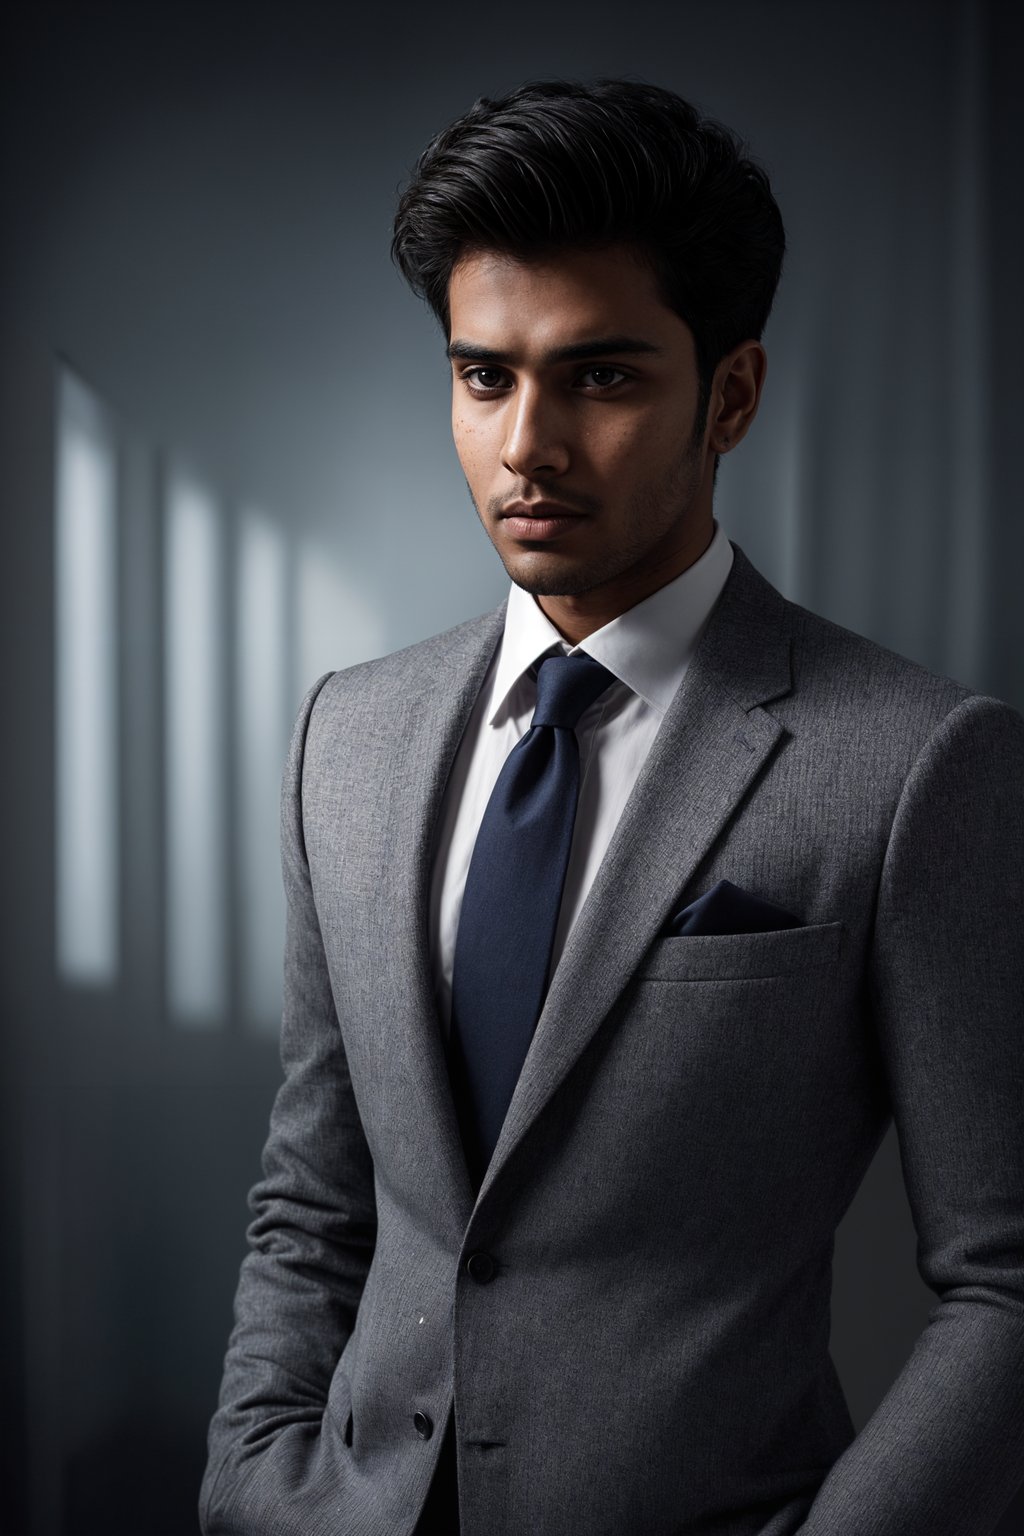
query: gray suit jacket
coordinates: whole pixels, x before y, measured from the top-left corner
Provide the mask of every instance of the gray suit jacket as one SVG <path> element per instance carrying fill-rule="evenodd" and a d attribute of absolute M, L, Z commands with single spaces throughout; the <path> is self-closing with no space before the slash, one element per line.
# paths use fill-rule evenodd
<path fill-rule="evenodd" d="M 1009 708 L 933 675 L 784 601 L 737 552 L 732 574 L 649 756 L 555 975 L 488 1174 L 474 1201 L 462 1153 L 430 983 L 426 921 L 432 838 L 446 775 L 503 624 L 500 611 L 392 656 L 321 679 L 305 697 L 283 788 L 283 865 L 288 899 L 282 1085 L 273 1110 L 202 1496 L 203 1530 L 252 1536 L 393 1536 L 413 1530 L 437 1456 L 454 1393 L 463 1536 L 978 1536 L 991 1530 L 1024 1471 L 1024 721 Z M 869 1424 L 856 1438 L 828 1351 L 832 1237 L 892 1117 L 896 1120 L 923 1276 L 938 1298 L 928 1328 Z M 664 936 L 670 913 L 724 878 L 803 917 L 803 927 L 749 934 Z"/>

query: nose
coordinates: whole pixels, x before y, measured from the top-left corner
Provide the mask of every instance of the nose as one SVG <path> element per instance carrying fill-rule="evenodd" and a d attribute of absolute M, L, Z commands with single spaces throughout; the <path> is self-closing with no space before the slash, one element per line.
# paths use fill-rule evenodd
<path fill-rule="evenodd" d="M 521 384 L 511 399 L 506 435 L 502 453 L 502 463 L 512 474 L 525 479 L 564 473 L 569 468 L 570 454 L 564 422 L 555 402 L 545 397 L 539 388 Z"/>

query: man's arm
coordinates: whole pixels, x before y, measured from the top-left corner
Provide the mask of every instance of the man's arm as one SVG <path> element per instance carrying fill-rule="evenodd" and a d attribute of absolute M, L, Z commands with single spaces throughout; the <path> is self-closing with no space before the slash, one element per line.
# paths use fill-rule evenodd
<path fill-rule="evenodd" d="M 302 769 L 308 721 L 327 674 L 307 693 L 299 712 L 284 773 L 281 812 L 282 865 L 287 904 L 281 1051 L 285 1077 L 274 1104 L 263 1159 L 263 1177 L 249 1196 L 253 1216 L 235 1302 L 235 1325 L 229 1342 L 218 1410 L 211 1424 L 208 1463 L 200 1501 L 202 1530 L 208 1534 L 236 1531 L 229 1514 L 236 1490 L 251 1477 L 294 1482 L 318 1437 L 332 1373 L 352 1329 L 374 1249 L 376 1233 L 373 1168 L 353 1095 L 310 883 L 302 824 Z"/>
<path fill-rule="evenodd" d="M 830 1471 L 801 1530 L 801 1536 L 988 1536 L 1024 1476 L 1024 719 L 995 700 L 971 697 L 956 707 L 933 734 L 908 777 L 892 830 L 879 890 L 871 975 L 879 1041 L 888 1078 L 908 1195 L 917 1230 L 919 1272 L 939 1299 L 909 1360 L 867 1425 Z"/>

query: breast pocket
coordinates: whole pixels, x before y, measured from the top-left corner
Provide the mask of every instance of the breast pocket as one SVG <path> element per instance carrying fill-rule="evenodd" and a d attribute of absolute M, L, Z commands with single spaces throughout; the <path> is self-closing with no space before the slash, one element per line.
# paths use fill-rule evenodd
<path fill-rule="evenodd" d="M 767 980 L 823 970 L 838 965 L 844 930 L 842 921 L 748 934 L 669 936 L 655 941 L 637 972 L 639 980 L 656 982 L 733 982 Z"/>
<path fill-rule="evenodd" d="M 674 936 L 658 939 L 650 948 L 623 1003 L 622 1027 L 614 1035 L 615 1095 L 632 1106 L 636 1143 L 656 1147 L 667 1168 L 688 1168 L 687 1192 L 699 1187 L 717 1209 L 731 1209 L 755 1188 L 766 1201 L 778 1187 L 790 1185 L 789 1160 L 811 1146 L 824 1157 L 832 1140 L 837 1103 L 857 1094 L 861 1055 L 853 999 L 855 985 L 843 947 L 850 934 L 842 921 L 748 934 Z M 660 1187 L 665 1200 L 677 1199 L 671 1179 Z"/>

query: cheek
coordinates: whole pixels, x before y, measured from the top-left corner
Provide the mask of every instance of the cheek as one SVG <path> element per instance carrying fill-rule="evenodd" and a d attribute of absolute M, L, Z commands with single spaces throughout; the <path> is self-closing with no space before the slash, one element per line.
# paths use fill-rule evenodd
<path fill-rule="evenodd" d="M 464 474 L 470 481 L 488 474 L 493 467 L 492 461 L 493 457 L 491 439 L 492 435 L 478 419 L 470 419 L 455 409 L 452 418 L 452 427 L 454 443 Z"/>
<path fill-rule="evenodd" d="M 583 435 L 580 447 L 593 468 L 608 483 L 623 477 L 633 481 L 649 460 L 652 446 L 649 431 L 645 430 L 644 422 L 634 417 L 627 417 L 618 421 L 601 421 L 588 428 Z"/>

